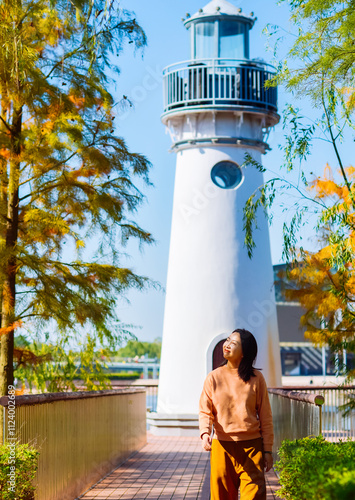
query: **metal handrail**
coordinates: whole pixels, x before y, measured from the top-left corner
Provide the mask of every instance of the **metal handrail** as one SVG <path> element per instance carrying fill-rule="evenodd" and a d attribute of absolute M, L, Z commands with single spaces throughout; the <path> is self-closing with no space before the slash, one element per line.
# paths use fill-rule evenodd
<path fill-rule="evenodd" d="M 173 113 L 186 106 L 197 108 L 211 107 L 216 108 L 223 107 L 234 108 L 242 106 L 252 108 L 265 109 L 273 112 L 277 112 L 277 87 L 266 87 L 265 82 L 273 78 L 274 73 L 263 64 L 247 60 L 209 59 L 188 61 L 172 65 L 165 69 L 163 74 L 164 96 L 164 113 Z"/>
<path fill-rule="evenodd" d="M 319 410 L 319 421 L 318 434 L 321 435 L 322 433 L 322 407 L 325 401 L 324 397 L 317 393 L 309 393 L 292 390 L 277 388 L 268 388 L 269 394 L 273 394 L 279 396 L 303 403 L 317 406 Z"/>
<path fill-rule="evenodd" d="M 274 394 L 291 399 L 316 405 L 317 406 L 322 406 L 324 403 L 324 398 L 322 395 L 303 392 L 281 388 L 269 388 L 268 391 L 269 393 Z"/>
<path fill-rule="evenodd" d="M 276 68 L 272 65 L 261 60 L 257 59 L 252 60 L 250 59 L 237 59 L 215 58 L 206 58 L 202 59 L 193 59 L 182 61 L 166 66 L 163 70 L 163 75 L 168 72 L 177 70 L 187 66 L 192 67 L 199 64 L 207 66 L 223 66 L 227 63 L 231 66 L 237 66 L 242 65 L 248 67 L 255 67 L 264 68 L 271 72 L 275 72 Z"/>
<path fill-rule="evenodd" d="M 336 441 L 340 439 L 355 439 L 355 412 L 350 412 L 344 415 L 341 408 L 351 399 L 355 398 L 355 385 L 341 385 L 337 386 L 333 385 L 316 386 L 301 387 L 291 386 L 287 387 L 283 387 L 284 390 L 301 391 L 310 395 L 316 393 L 324 398 L 324 402 L 322 412 L 322 434 L 327 440 Z"/>
<path fill-rule="evenodd" d="M 320 435 L 322 431 L 322 406 L 324 402 L 324 398 L 318 394 L 309 394 L 302 392 L 286 390 L 282 388 L 269 388 L 268 391 L 272 410 L 274 426 L 274 438 L 275 444 L 274 448 L 275 452 L 273 457 L 278 459 L 277 454 L 283 440 L 287 439 L 292 440 L 312 436 Z"/>

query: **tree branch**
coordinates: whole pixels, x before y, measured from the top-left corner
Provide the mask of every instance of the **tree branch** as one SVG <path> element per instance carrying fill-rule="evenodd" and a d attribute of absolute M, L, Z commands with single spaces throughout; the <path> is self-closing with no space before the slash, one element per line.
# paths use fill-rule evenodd
<path fill-rule="evenodd" d="M 13 133 L 13 131 L 10 125 L 8 125 L 6 121 L 5 121 L 1 115 L 0 114 L 0 119 L 2 122 L 11 133 L 12 135 Z"/>
<path fill-rule="evenodd" d="M 328 109 L 325 102 L 324 93 L 324 80 L 322 83 L 322 103 L 327 122 L 329 132 L 331 137 L 331 141 L 341 170 L 344 181 L 349 191 L 349 194 L 352 200 L 352 204 L 355 209 L 355 205 L 354 200 L 352 195 L 351 186 L 348 179 L 342 163 L 342 161 L 337 147 L 336 140 L 333 133 L 332 127 L 329 116 Z"/>

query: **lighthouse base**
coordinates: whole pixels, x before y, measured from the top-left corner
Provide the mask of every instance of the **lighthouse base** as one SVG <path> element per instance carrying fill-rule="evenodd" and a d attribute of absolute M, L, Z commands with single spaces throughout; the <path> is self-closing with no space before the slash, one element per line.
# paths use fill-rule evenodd
<path fill-rule="evenodd" d="M 153 435 L 160 436 L 183 436 L 187 437 L 195 436 L 199 436 L 199 424 L 198 415 L 190 414 L 174 414 L 152 413 L 147 414 L 147 422 L 149 425 L 149 430 Z"/>

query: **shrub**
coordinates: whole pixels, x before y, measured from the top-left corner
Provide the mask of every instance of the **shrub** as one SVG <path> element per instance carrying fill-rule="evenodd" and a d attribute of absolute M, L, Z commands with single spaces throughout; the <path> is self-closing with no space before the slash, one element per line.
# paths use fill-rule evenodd
<path fill-rule="evenodd" d="M 140 377 L 140 373 L 138 372 L 120 372 L 116 373 L 110 373 L 106 374 L 107 378 L 111 380 L 132 380 L 139 379 Z"/>
<path fill-rule="evenodd" d="M 354 468 L 355 458 L 355 442 L 350 441 L 335 443 L 327 442 L 321 436 L 314 438 L 305 438 L 293 441 L 284 440 L 279 451 L 280 459 L 274 466 L 280 473 L 280 483 L 282 487 L 276 494 L 286 500 L 353 500 L 355 496 L 355 472 Z"/>
<path fill-rule="evenodd" d="M 0 496 L 1 500 L 34 500 L 35 489 L 33 482 L 37 469 L 39 452 L 35 449 L 27 444 L 16 444 L 14 449 L 9 443 L 0 446 Z M 12 477 L 15 477 L 14 484 L 8 483 Z M 13 457 L 13 450 L 16 451 Z M 10 489 L 11 485 L 14 487 Z"/>

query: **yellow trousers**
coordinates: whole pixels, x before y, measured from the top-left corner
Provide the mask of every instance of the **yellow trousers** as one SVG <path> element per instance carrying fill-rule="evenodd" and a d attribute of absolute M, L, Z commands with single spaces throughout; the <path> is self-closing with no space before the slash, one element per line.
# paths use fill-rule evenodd
<path fill-rule="evenodd" d="M 233 441 L 219 441 L 216 439 L 212 439 L 211 462 L 211 478 L 210 480 L 211 492 L 210 500 L 237 500 L 238 496 L 238 490 L 240 487 L 240 500 L 266 500 L 266 489 L 264 473 L 264 466 L 262 446 L 262 438 L 235 442 Z"/>

